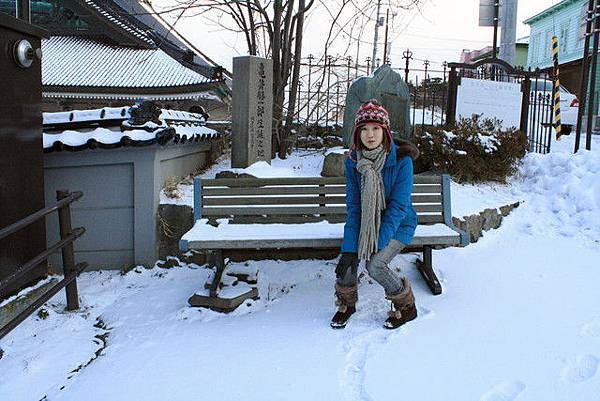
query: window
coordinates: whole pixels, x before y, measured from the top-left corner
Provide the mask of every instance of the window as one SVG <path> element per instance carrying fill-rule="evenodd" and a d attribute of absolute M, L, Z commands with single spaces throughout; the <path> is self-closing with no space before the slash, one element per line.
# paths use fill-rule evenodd
<path fill-rule="evenodd" d="M 14 17 L 18 16 L 17 15 L 17 11 L 16 2 L 18 0 L 0 0 L 0 12 L 8 14 Z"/>
<path fill-rule="evenodd" d="M 583 45 L 583 40 L 584 42 L 586 32 L 587 24 L 587 14 L 588 4 L 583 4 L 581 8 L 579 21 L 579 26 L 578 43 L 580 46 Z"/>
<path fill-rule="evenodd" d="M 531 34 L 530 41 L 528 52 L 528 63 L 531 64 L 536 62 L 537 60 L 537 43 L 536 36 Z"/>
<path fill-rule="evenodd" d="M 560 33 L 558 38 L 559 42 L 558 44 L 559 46 L 559 53 L 564 53 L 567 51 L 568 41 L 569 28 L 569 24 L 567 23 L 561 27 Z"/>
<path fill-rule="evenodd" d="M 553 57 L 552 48 L 552 41 L 553 33 L 550 29 L 546 31 L 545 40 L 544 50 L 543 52 L 545 56 L 544 55 L 545 60 Z"/>
<path fill-rule="evenodd" d="M 79 15 L 68 7 L 65 0 L 48 0 L 46 1 L 31 1 L 31 13 L 32 23 L 53 31 L 57 29 L 78 30 L 77 31 L 89 29 L 89 25 L 84 16 Z"/>

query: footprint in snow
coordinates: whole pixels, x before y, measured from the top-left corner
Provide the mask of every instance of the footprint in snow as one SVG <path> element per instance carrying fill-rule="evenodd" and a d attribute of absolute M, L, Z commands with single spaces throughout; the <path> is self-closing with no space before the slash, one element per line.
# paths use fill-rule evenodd
<path fill-rule="evenodd" d="M 596 373 L 599 360 L 593 355 L 587 354 L 585 355 L 580 355 L 568 362 L 562 371 L 562 375 L 563 380 L 573 383 L 578 383 L 586 381 L 592 378 Z"/>
<path fill-rule="evenodd" d="M 596 318 L 582 326 L 581 333 L 581 335 L 588 337 L 596 338 L 600 338 L 600 318 Z"/>
<path fill-rule="evenodd" d="M 524 383 L 519 381 L 508 381 L 496 385 L 486 392 L 480 399 L 480 401 L 511 401 L 515 400 L 518 396 L 526 387 Z"/>
<path fill-rule="evenodd" d="M 429 319 L 435 316 L 435 312 L 430 309 L 425 307 L 418 304 L 417 303 L 418 317 L 418 318 Z"/>

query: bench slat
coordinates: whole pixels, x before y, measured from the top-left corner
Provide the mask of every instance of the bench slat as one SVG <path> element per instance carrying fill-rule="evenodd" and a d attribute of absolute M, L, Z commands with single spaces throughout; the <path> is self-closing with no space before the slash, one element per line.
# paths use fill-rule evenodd
<path fill-rule="evenodd" d="M 418 214 L 417 217 L 418 224 L 442 223 L 444 223 L 444 219 L 442 214 L 433 214 L 429 215 L 423 214 Z"/>
<path fill-rule="evenodd" d="M 289 215 L 250 216 L 236 216 L 232 219 L 229 219 L 230 224 L 288 224 L 311 223 L 323 221 L 327 221 L 331 223 L 344 223 L 347 217 L 343 214 L 325 214 L 323 215 L 311 215 L 307 216 Z"/>
<path fill-rule="evenodd" d="M 345 206 L 345 197 L 325 197 L 327 198 L 311 197 L 304 198 L 296 197 L 293 198 L 209 198 L 204 200 L 202 211 L 203 215 L 209 215 L 205 211 L 217 209 L 213 206 L 240 206 L 263 205 L 269 205 L 273 206 L 278 205 L 324 205 L 329 208 L 337 206 Z M 413 207 L 417 213 L 424 212 L 434 212 L 443 213 L 443 205 L 439 204 L 414 204 Z M 297 210 L 297 207 L 283 207 L 286 209 Z M 283 209 L 278 206 L 278 210 Z M 255 214 L 265 214 L 257 212 Z M 297 211 L 296 214 L 302 214 Z M 235 208 L 227 208 L 232 210 Z"/>
<path fill-rule="evenodd" d="M 442 176 L 440 175 L 415 175 L 414 178 L 414 183 L 417 184 L 441 184 L 442 180 Z"/>
<path fill-rule="evenodd" d="M 202 189 L 203 195 L 207 197 L 211 196 L 244 195 L 280 195 L 287 194 L 291 195 L 324 194 L 345 194 L 345 187 L 337 186 L 324 187 L 310 186 L 305 187 L 267 187 L 245 188 L 236 188 L 222 187 L 216 188 L 210 187 Z M 438 184 L 424 184 L 413 186 L 413 193 L 442 194 L 442 187 Z"/>
<path fill-rule="evenodd" d="M 272 241 L 256 240 L 241 240 L 213 241 L 209 240 L 197 241 L 189 241 L 188 244 L 189 249 L 199 250 L 204 249 L 265 249 L 288 248 L 339 248 L 342 243 L 342 239 L 337 239 L 325 238 L 323 239 L 300 239 L 286 240 L 284 239 Z M 430 236 L 422 237 L 415 236 L 409 246 L 436 245 L 457 245 L 461 242 L 458 233 L 454 236 L 438 236 L 434 237 Z"/>
<path fill-rule="evenodd" d="M 345 206 L 307 207 L 299 206 L 301 207 L 243 207 L 245 208 L 233 207 L 228 208 L 220 207 L 216 207 L 202 208 L 202 212 L 203 216 L 210 216 L 253 215 L 268 215 L 272 214 L 279 215 L 285 215 L 292 214 L 296 215 L 307 214 L 345 214 L 346 210 Z"/>
<path fill-rule="evenodd" d="M 203 199 L 203 205 L 207 206 L 224 205 L 271 205 L 284 204 L 288 205 L 299 204 L 332 204 L 345 205 L 345 196 L 335 196 L 319 197 L 321 196 L 303 197 L 299 196 L 299 197 L 248 197 L 223 198 L 218 198 L 208 197 Z"/>
<path fill-rule="evenodd" d="M 206 188 L 211 187 L 259 187 L 269 185 L 269 186 L 302 185 L 345 185 L 345 177 L 287 177 L 285 178 L 234 178 L 202 179 L 202 186 Z M 441 184 L 441 177 L 438 175 L 414 175 L 414 184 Z"/>
<path fill-rule="evenodd" d="M 413 186 L 413 193 L 430 193 L 435 194 L 442 193 L 442 186 L 439 184 L 417 184 Z"/>
<path fill-rule="evenodd" d="M 289 199 L 293 195 L 345 195 L 345 188 L 342 187 L 338 188 L 327 187 L 321 188 L 302 188 L 283 187 L 281 188 L 208 188 L 202 190 L 203 199 L 202 202 L 216 202 L 211 204 L 215 205 L 222 204 L 230 204 L 228 203 L 217 203 L 223 199 L 249 199 L 248 203 L 239 203 L 242 204 L 253 204 L 252 199 L 257 200 L 260 198 L 234 198 L 234 196 L 249 196 L 272 195 L 290 195 Z M 442 203 L 442 194 L 430 194 L 412 193 L 412 200 L 413 204 L 426 203 Z M 215 196 L 222 196 L 222 198 L 212 198 Z M 302 203 L 303 202 L 285 203 L 290 204 Z M 276 199 L 275 197 L 264 199 Z M 284 199 L 287 197 L 281 197 L 278 199 Z M 253 203 L 256 204 L 264 204 L 262 203 Z M 319 193 L 315 193 L 318 189 Z M 224 197 L 229 195 L 229 198 Z M 326 201 L 329 198 L 325 197 Z M 272 200 L 266 202 L 273 202 Z"/>
<path fill-rule="evenodd" d="M 316 186 L 312 187 L 265 187 L 243 188 L 202 188 L 202 197 L 215 196 L 228 196 L 251 195 L 296 195 L 319 194 L 345 194 L 345 186 L 329 187 L 319 187 Z"/>
<path fill-rule="evenodd" d="M 281 178 L 226 178 L 202 180 L 203 187 L 225 186 L 230 187 L 255 187 L 267 185 L 314 185 L 327 184 L 325 185 L 337 184 L 341 185 L 345 184 L 345 177 L 283 177 Z"/>

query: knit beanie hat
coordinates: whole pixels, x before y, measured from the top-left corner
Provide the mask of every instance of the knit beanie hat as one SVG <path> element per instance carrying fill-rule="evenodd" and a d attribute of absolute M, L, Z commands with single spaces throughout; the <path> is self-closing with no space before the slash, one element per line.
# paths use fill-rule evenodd
<path fill-rule="evenodd" d="M 392 140 L 392 133 L 391 135 L 389 116 L 387 110 L 375 99 L 370 99 L 361 105 L 357 111 L 355 117 L 352 138 L 353 147 L 355 148 L 359 140 L 360 129 L 368 123 L 376 124 L 382 127 L 384 131 L 388 136 L 391 144 Z"/>

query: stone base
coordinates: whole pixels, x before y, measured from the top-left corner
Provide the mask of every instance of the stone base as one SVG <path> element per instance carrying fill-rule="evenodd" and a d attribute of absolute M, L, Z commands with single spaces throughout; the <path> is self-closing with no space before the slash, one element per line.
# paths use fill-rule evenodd
<path fill-rule="evenodd" d="M 248 299 L 253 299 L 255 300 L 259 298 L 258 288 L 253 288 L 248 291 L 239 295 L 228 298 L 222 296 L 212 297 L 208 295 L 193 294 L 188 300 L 189 306 L 200 307 L 204 307 L 219 312 L 228 313 L 234 310 Z"/>
<path fill-rule="evenodd" d="M 490 208 L 486 209 L 478 214 L 465 216 L 461 219 L 454 217 L 452 219 L 455 226 L 469 234 L 470 243 L 477 242 L 479 238 L 483 235 L 483 232 L 500 227 L 503 218 L 509 215 L 513 209 L 517 208 L 520 204 L 520 202 L 515 203 L 503 206 L 498 209 Z"/>

